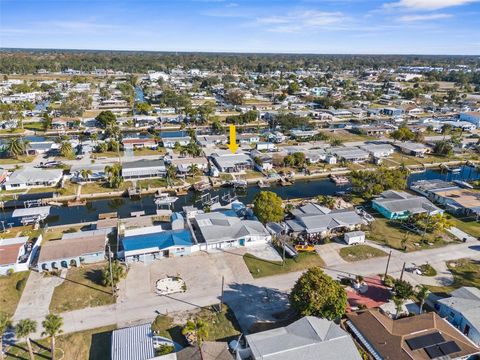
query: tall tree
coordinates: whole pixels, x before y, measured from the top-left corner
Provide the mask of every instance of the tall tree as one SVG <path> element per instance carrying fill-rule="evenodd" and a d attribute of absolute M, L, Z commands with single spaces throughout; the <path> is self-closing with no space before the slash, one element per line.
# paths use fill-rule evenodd
<path fill-rule="evenodd" d="M 104 171 L 107 176 L 107 181 L 109 185 L 110 188 L 119 188 L 122 183 L 123 183 L 123 179 L 121 175 L 122 173 L 122 168 L 120 164 L 117 163 L 112 165 L 107 165 L 104 170 Z"/>
<path fill-rule="evenodd" d="M 57 315 L 51 313 L 46 316 L 44 321 L 42 323 L 44 330 L 42 333 L 42 336 L 47 336 L 50 338 L 51 348 L 51 356 L 52 360 L 55 360 L 55 352 L 56 348 L 55 344 L 56 336 L 64 331 L 62 330 L 63 324 L 63 318 Z"/>
<path fill-rule="evenodd" d="M 103 111 L 99 113 L 95 119 L 99 123 L 101 127 L 105 128 L 110 125 L 115 125 L 117 120 L 115 115 L 113 112 L 109 111 Z"/>
<path fill-rule="evenodd" d="M 19 137 L 13 137 L 8 140 L 6 149 L 10 156 L 14 157 L 14 158 L 18 159 L 19 156 L 24 154 L 26 150 L 26 147 L 24 141 Z"/>
<path fill-rule="evenodd" d="M 278 222 L 282 220 L 284 216 L 283 203 L 282 199 L 274 192 L 266 191 L 260 191 L 255 197 L 253 201 L 253 210 L 258 219 L 263 223 L 270 222 Z"/>
<path fill-rule="evenodd" d="M 208 336 L 208 324 L 204 321 L 198 319 L 194 321 L 189 320 L 186 324 L 182 330 L 182 334 L 186 335 L 187 334 L 194 334 L 196 341 L 199 346 L 201 346 L 201 344 Z"/>
<path fill-rule="evenodd" d="M 83 169 L 80 171 L 80 175 L 84 181 L 88 181 L 90 176 L 92 175 L 92 170 L 88 169 Z"/>
<path fill-rule="evenodd" d="M 34 354 L 29 335 L 37 331 L 37 322 L 29 319 L 24 319 L 19 321 L 15 327 L 15 330 L 17 337 L 21 338 L 25 338 L 29 352 L 30 360 L 35 360 Z"/>
<path fill-rule="evenodd" d="M 110 264 L 106 264 L 103 270 L 102 271 L 102 281 L 105 286 L 112 286 L 112 280 L 113 282 L 113 286 L 116 286 L 120 280 L 124 278 L 126 275 L 126 271 L 124 266 L 117 260 L 116 260 L 112 262 L 111 267 L 111 273 L 110 270 Z"/>
<path fill-rule="evenodd" d="M 300 315 L 305 316 L 315 316 L 332 320 L 340 318 L 345 313 L 347 304 L 347 296 L 345 290 L 339 283 L 323 272 L 320 267 L 313 267 L 303 274 L 296 282 L 290 294 L 290 301 L 293 308 L 297 310 Z"/>
<path fill-rule="evenodd" d="M 420 303 L 419 307 L 419 311 L 420 315 L 423 311 L 423 308 L 424 304 L 430 293 L 430 291 L 428 287 L 424 285 L 417 285 L 416 289 L 416 293 L 415 295 L 417 299 L 418 299 Z"/>

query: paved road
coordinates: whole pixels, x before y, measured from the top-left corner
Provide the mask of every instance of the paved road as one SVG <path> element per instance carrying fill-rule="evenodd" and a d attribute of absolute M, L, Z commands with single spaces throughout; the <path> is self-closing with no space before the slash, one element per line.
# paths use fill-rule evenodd
<path fill-rule="evenodd" d="M 148 266 L 139 264 L 131 269 L 128 278 L 122 285 L 121 294 L 117 304 L 73 311 L 61 314 L 65 321 L 64 332 L 69 333 L 114 324 L 122 326 L 150 321 L 155 317 L 157 311 L 163 314 L 194 309 L 218 303 L 221 291 L 221 276 L 225 275 L 225 300 L 244 317 L 240 321 L 241 325 L 247 327 L 259 311 L 276 309 L 275 302 L 282 303 L 282 295 L 291 288 L 302 272 L 298 272 L 257 279 L 253 279 L 246 270 L 241 254 L 234 250 L 224 254 L 200 254 L 186 258 L 175 258 L 158 261 Z M 445 247 L 408 253 L 393 251 L 389 269 L 390 274 L 398 276 L 404 263 L 424 264 L 427 260 L 433 264 L 461 258 L 480 259 L 480 243 L 474 240 L 466 243 L 451 245 Z M 324 270 L 333 277 L 344 276 L 348 274 L 374 275 L 385 273 L 386 257 L 351 263 L 330 264 Z M 162 274 L 166 275 L 178 272 L 186 281 L 188 290 L 184 293 L 168 296 L 156 296 L 152 290 L 153 283 Z M 405 277 L 415 285 L 424 279 L 405 272 Z M 31 314 L 33 319 L 41 321 L 41 317 Z M 127 292 L 127 285 L 133 289 Z"/>

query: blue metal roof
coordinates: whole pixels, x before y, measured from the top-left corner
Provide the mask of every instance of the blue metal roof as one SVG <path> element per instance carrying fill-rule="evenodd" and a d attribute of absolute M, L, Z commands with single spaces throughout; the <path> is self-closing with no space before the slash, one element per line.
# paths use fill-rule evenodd
<path fill-rule="evenodd" d="M 123 247 L 125 251 L 132 251 L 137 250 L 157 247 L 161 249 L 167 248 L 173 246 L 192 246 L 192 237 L 188 229 L 182 229 L 180 230 L 172 230 L 146 234 L 134 235 L 122 239 Z"/>

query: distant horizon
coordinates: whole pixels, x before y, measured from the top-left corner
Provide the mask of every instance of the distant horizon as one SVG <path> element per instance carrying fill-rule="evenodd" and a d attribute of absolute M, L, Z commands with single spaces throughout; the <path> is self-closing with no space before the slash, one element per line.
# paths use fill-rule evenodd
<path fill-rule="evenodd" d="M 46 0 L 42 1 L 22 0 L 0 0 L 1 25 L 0 30 L 1 46 L 5 48 L 42 49 L 66 49 L 120 51 L 200 52 L 231 53 L 306 54 L 435 55 L 480 55 L 480 0 L 215 0 L 93 0 L 88 2 L 77 0 Z"/>
<path fill-rule="evenodd" d="M 0 47 L 0 51 L 55 51 L 59 52 L 64 51 L 81 52 L 79 51 L 94 52 L 120 52 L 143 53 L 166 53 L 170 54 L 174 53 L 189 54 L 206 54 L 257 55 L 297 55 L 334 56 L 338 55 L 347 56 L 418 56 L 463 57 L 480 57 L 480 53 L 476 54 L 444 54 L 440 53 L 436 54 L 432 53 L 320 53 L 298 52 L 270 52 L 236 51 L 214 51 L 180 50 L 143 50 L 121 49 L 107 49 L 85 48 L 43 48 L 21 47 Z"/>

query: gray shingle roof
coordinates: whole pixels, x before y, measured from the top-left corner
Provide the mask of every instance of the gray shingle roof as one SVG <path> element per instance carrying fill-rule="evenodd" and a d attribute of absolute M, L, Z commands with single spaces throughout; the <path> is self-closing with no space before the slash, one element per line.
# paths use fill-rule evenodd
<path fill-rule="evenodd" d="M 429 212 L 438 212 L 441 210 L 434 205 L 427 199 L 423 197 L 419 196 L 412 195 L 402 191 L 393 191 L 389 190 L 391 191 L 386 191 L 381 194 L 381 197 L 371 201 L 382 207 L 392 213 L 397 213 L 407 211 L 412 214 L 415 214 Z"/>
<path fill-rule="evenodd" d="M 347 226 L 346 227 L 364 224 L 363 219 L 354 211 L 339 211 L 337 212 L 331 212 L 327 214 L 309 215 L 299 215 L 293 220 L 287 220 L 287 225 L 294 231 L 305 231 L 308 233 L 318 233 L 331 230 L 338 227 Z"/>
<path fill-rule="evenodd" d="M 470 323 L 478 329 L 480 329 L 480 289 L 472 287 L 462 287 L 458 289 L 451 292 L 451 297 L 438 300 L 438 302 L 451 308 L 462 314 Z"/>
<path fill-rule="evenodd" d="M 350 336 L 337 325 L 330 321 L 314 317 L 308 316 L 297 321 L 288 326 L 259 333 L 245 336 L 255 359 L 284 360 L 300 359 L 305 360 L 331 360 L 335 359 L 356 360 L 361 358 Z"/>

